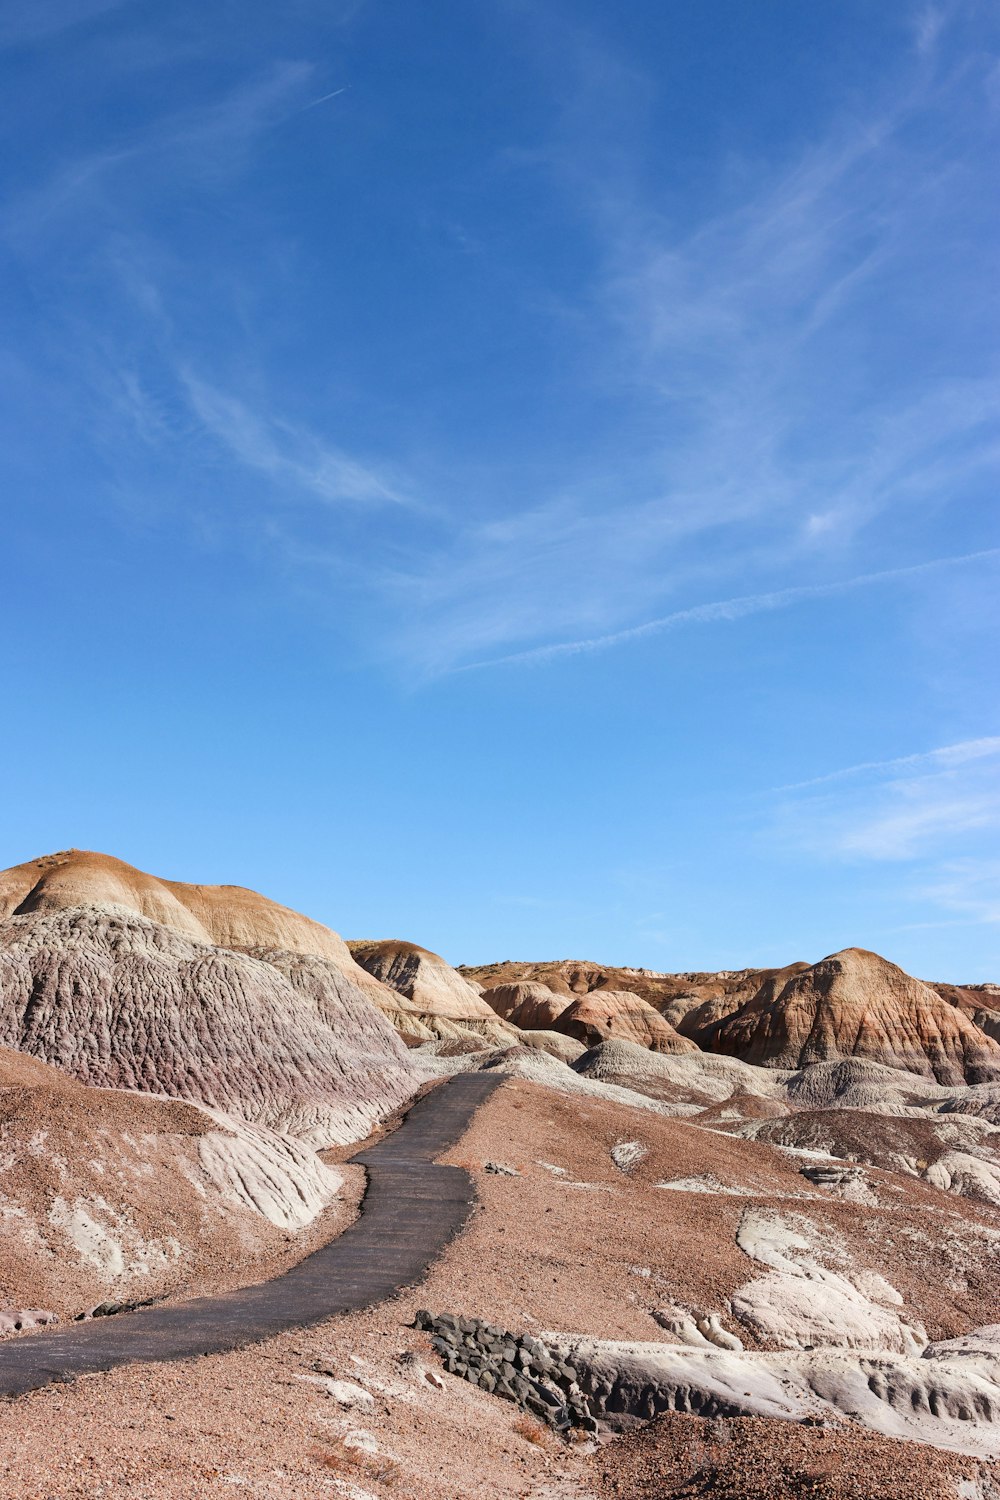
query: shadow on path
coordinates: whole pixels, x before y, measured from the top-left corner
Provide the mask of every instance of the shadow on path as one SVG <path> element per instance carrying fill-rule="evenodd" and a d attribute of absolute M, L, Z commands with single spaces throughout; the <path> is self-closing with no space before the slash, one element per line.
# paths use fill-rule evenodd
<path fill-rule="evenodd" d="M 282 1275 L 261 1284 L 17 1339 L 0 1345 L 0 1395 L 16 1395 L 44 1385 L 130 1363 L 167 1360 L 224 1352 L 386 1300 L 417 1280 L 463 1226 L 476 1199 L 471 1176 L 461 1168 L 435 1164 L 433 1159 L 459 1141 L 476 1110 L 504 1080 L 496 1076 L 466 1073 L 435 1087 L 412 1108 L 397 1131 L 351 1160 L 366 1167 L 369 1179 L 359 1218 L 340 1235 Z"/>

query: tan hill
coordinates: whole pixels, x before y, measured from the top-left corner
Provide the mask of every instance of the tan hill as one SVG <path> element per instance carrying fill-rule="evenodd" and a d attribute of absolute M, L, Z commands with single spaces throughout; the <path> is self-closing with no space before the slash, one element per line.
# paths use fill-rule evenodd
<path fill-rule="evenodd" d="M 660 1010 L 678 999 L 697 1003 L 724 995 L 743 986 L 762 970 L 669 973 L 640 968 L 599 964 L 588 960 L 523 961 L 505 960 L 478 966 L 459 966 L 459 971 L 466 979 L 482 984 L 484 991 L 520 983 L 542 984 L 556 994 L 571 998 L 598 990 L 627 990 L 638 995 Z"/>
<path fill-rule="evenodd" d="M 287 1254 L 289 1242 L 338 1196 L 344 1181 L 342 1170 L 324 1165 L 312 1151 L 285 1137 L 188 1103 L 118 1090 L 91 1089 L 36 1059 L 0 1048 L 0 1155 L 2 1162 L 4 1252 L 0 1275 L 0 1305 L 43 1307 L 64 1316 L 109 1299 L 148 1298 L 239 1269 L 251 1277 L 265 1258 Z"/>
<path fill-rule="evenodd" d="M 872 952 L 849 948 L 796 972 L 774 971 L 754 995 L 732 1014 L 698 1031 L 700 1046 L 769 1067 L 791 1068 L 844 1058 L 864 1058 L 932 1078 L 945 1085 L 1000 1080 L 1000 1045 L 982 1032 L 961 1008 L 950 1004 L 938 992 Z"/>
<path fill-rule="evenodd" d="M 693 1042 L 682 1036 L 649 1004 L 638 996 L 625 991 L 599 990 L 575 999 L 553 1022 L 554 1029 L 573 1037 L 589 1048 L 609 1040 L 633 1042 L 656 1052 L 667 1053 L 697 1052 L 698 1048 Z"/>
<path fill-rule="evenodd" d="M 351 967 L 348 945 L 333 931 L 250 890 L 234 886 L 211 886 L 176 882 L 153 877 L 113 857 L 89 851 L 70 850 L 40 858 L 0 872 L 0 921 L 14 914 L 58 912 L 76 906 L 118 907 L 134 913 L 200 943 L 238 950 L 265 948 L 324 957 Z"/>
<path fill-rule="evenodd" d="M 707 1045 L 705 1040 L 716 1026 L 763 992 L 776 993 L 788 980 L 810 968 L 807 963 L 798 961 L 778 969 L 749 970 L 725 977 L 717 993 L 706 995 L 704 989 L 677 997 L 661 1006 L 662 1015 L 684 1035 L 702 1045 Z"/>
<path fill-rule="evenodd" d="M 464 1033 L 476 1035 L 495 1045 L 519 1040 L 516 1029 L 504 1023 L 475 986 L 437 955 L 415 944 L 398 940 L 352 940 L 349 945 L 352 957 L 370 975 L 395 994 L 397 1009 L 391 1018 L 401 1033 L 418 1041 L 432 1038 L 457 1040 Z"/>
<path fill-rule="evenodd" d="M 556 992 L 543 983 L 530 981 L 516 981 L 482 990 L 482 997 L 498 1015 L 522 1029 L 550 1029 L 557 1018 L 569 1005 L 573 998 L 572 994 Z"/>
<path fill-rule="evenodd" d="M 0 873 L 5 920 L 0 921 L 0 1042 L 62 1067 L 85 1083 L 163 1093 L 218 1107 L 320 1144 L 357 1139 L 414 1090 L 419 1080 L 407 1051 L 372 997 L 380 987 L 354 963 L 343 941 L 333 932 L 240 888 L 187 886 L 162 882 L 106 856 L 70 852 Z"/>

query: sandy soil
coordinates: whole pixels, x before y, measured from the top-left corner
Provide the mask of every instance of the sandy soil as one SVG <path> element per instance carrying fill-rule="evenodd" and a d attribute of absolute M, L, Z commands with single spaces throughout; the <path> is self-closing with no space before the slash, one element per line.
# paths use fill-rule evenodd
<path fill-rule="evenodd" d="M 832 1228 L 862 1260 L 881 1268 L 935 1335 L 1000 1319 L 1000 1293 L 984 1247 L 1000 1227 L 996 1211 L 947 1198 L 908 1179 L 870 1172 L 878 1200 L 874 1207 L 839 1202 L 811 1191 L 794 1159 L 763 1146 L 600 1101 L 567 1098 L 513 1079 L 485 1106 L 449 1159 L 474 1170 L 482 1205 L 421 1286 L 380 1308 L 229 1355 L 117 1371 L 31 1394 L 0 1408 L 0 1494 L 7 1500 L 107 1497 L 121 1500 L 209 1500 L 247 1493 L 257 1500 L 312 1500 L 319 1496 L 394 1497 L 398 1500 L 467 1500 L 472 1494 L 513 1500 L 597 1500 L 682 1494 L 769 1500 L 808 1494 L 827 1500 L 955 1496 L 945 1478 L 977 1473 L 976 1463 L 848 1431 L 745 1420 L 711 1424 L 673 1416 L 592 1452 L 564 1447 L 510 1406 L 442 1373 L 425 1337 L 409 1325 L 418 1306 L 474 1313 L 517 1329 L 556 1329 L 649 1340 L 664 1336 L 650 1313 L 667 1296 L 711 1308 L 753 1272 L 733 1241 L 741 1212 L 754 1198 L 662 1190 L 656 1182 L 707 1173 L 752 1187 L 758 1201 L 792 1206 Z M 615 1166 L 609 1152 L 623 1141 L 639 1141 L 647 1155 L 628 1173 Z M 504 1162 L 522 1173 L 510 1179 L 483 1171 L 485 1162 Z"/>
<path fill-rule="evenodd" d="M 707 1497 L 718 1500 L 875 1500 L 954 1500 L 958 1481 L 974 1482 L 986 1472 L 978 1464 L 913 1445 L 909 1447 L 863 1432 L 842 1432 L 802 1427 L 789 1423 L 748 1418 L 707 1422 L 673 1413 L 602 1448 L 589 1465 L 588 1478 L 600 1500 L 660 1500 L 664 1496 Z"/>

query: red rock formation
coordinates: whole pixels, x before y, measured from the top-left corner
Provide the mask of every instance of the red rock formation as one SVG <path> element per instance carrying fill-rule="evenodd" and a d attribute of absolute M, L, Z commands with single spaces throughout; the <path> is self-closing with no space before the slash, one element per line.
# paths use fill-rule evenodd
<path fill-rule="evenodd" d="M 571 1004 L 571 994 L 555 992 L 548 985 L 538 982 L 523 981 L 509 983 L 484 990 L 482 997 L 497 1014 L 521 1029 L 550 1029 L 560 1014 Z"/>
<path fill-rule="evenodd" d="M 736 1012 L 697 1032 L 702 1047 L 770 1067 L 796 1068 L 811 1063 L 852 1057 L 865 1058 L 950 1084 L 1000 1080 L 1000 1045 L 982 1032 L 959 1007 L 950 1004 L 933 989 L 872 952 L 848 948 L 797 972 L 775 971 Z"/>
<path fill-rule="evenodd" d="M 616 1040 L 632 1042 L 658 1052 L 669 1053 L 697 1052 L 697 1045 L 677 1033 L 652 1006 L 638 996 L 625 991 L 598 990 L 574 1000 L 553 1022 L 554 1029 L 575 1038 L 590 1048 L 603 1041 Z"/>

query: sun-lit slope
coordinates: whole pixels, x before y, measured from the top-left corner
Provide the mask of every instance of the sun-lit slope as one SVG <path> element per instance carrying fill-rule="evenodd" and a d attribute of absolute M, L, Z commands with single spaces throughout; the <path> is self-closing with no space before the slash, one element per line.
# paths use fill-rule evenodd
<path fill-rule="evenodd" d="M 0 874 L 6 917 L 0 924 L 0 1042 L 59 1065 L 86 1083 L 159 1092 L 210 1104 L 320 1144 L 356 1139 L 412 1092 L 418 1081 L 406 1048 L 372 997 L 381 987 L 354 963 L 338 935 L 248 892 L 234 888 L 169 885 L 104 855 L 74 854 L 34 862 Z M 201 916 L 176 895 L 202 892 Z"/>
<path fill-rule="evenodd" d="M 847 948 L 812 965 L 799 960 L 780 968 L 669 974 L 568 960 L 539 963 L 507 961 L 462 969 L 463 975 L 483 985 L 485 997 L 517 1023 L 568 1030 L 578 1007 L 613 1006 L 615 992 L 628 992 L 655 1009 L 673 1031 L 705 1051 L 723 1053 L 760 1066 L 790 1068 L 847 1058 L 866 1059 L 952 1085 L 1000 1080 L 1000 990 L 994 985 L 966 986 L 923 983 L 875 953 Z M 640 1032 L 611 1029 L 605 1037 L 654 1044 Z M 602 1036 L 576 1029 L 572 1032 L 593 1047 Z"/>
<path fill-rule="evenodd" d="M 479 1035 L 494 1043 L 514 1042 L 519 1038 L 516 1029 L 503 1021 L 473 985 L 438 955 L 411 942 L 390 940 L 352 940 L 349 945 L 352 956 L 364 969 L 397 997 L 398 1013 L 391 1018 L 402 1033 L 416 1039 L 460 1037 L 463 1032 Z"/>
<path fill-rule="evenodd" d="M 554 1028 L 591 1047 L 608 1040 L 619 1040 L 637 1043 L 655 1052 L 670 1053 L 698 1052 L 696 1044 L 680 1034 L 645 1000 L 629 992 L 602 989 L 577 998 L 561 1012 L 552 1024 Z"/>
<path fill-rule="evenodd" d="M 535 981 L 513 981 L 483 989 L 483 998 L 499 1016 L 524 1029 L 548 1029 L 573 1000 L 572 994 L 554 991 L 545 984 Z"/>
<path fill-rule="evenodd" d="M 873 952 L 848 948 L 784 979 L 780 975 L 766 984 L 736 1012 L 697 1034 L 701 1047 L 767 1066 L 791 1068 L 848 1057 L 865 1058 L 936 1079 L 941 1084 L 977 1083 L 1000 1079 L 1000 1044 L 984 1034 L 967 1015 L 932 989 Z"/>
<path fill-rule="evenodd" d="M 159 879 L 113 857 L 90 851 L 70 850 L 46 856 L 0 872 L 0 921 L 16 912 L 51 912 L 82 905 L 121 906 L 198 942 L 234 949 L 266 947 L 321 956 L 349 963 L 348 946 L 335 932 L 253 891 L 241 887 L 192 884 Z"/>

